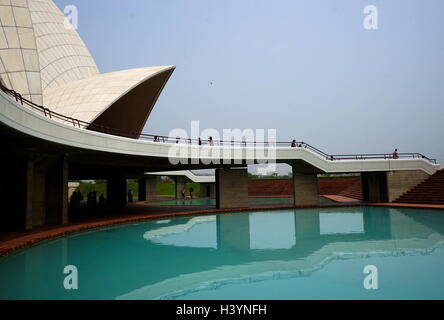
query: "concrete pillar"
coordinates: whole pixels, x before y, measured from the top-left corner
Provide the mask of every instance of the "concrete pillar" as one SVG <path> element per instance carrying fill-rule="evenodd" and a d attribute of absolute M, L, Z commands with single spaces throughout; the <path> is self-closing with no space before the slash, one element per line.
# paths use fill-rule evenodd
<path fill-rule="evenodd" d="M 121 209 L 126 207 L 127 201 L 127 183 L 126 174 L 117 172 L 107 178 L 107 206 L 113 211 L 117 211 Z"/>
<path fill-rule="evenodd" d="M 10 231 L 27 230 L 32 229 L 32 208 L 34 173 L 34 160 L 26 159 L 3 159 L 2 164 L 4 169 L 2 173 L 2 179 L 0 179 L 0 192 L 2 208 L 0 212 L 0 229 L 4 231 Z"/>
<path fill-rule="evenodd" d="M 295 172 L 293 167 L 293 189 L 294 205 L 299 206 L 310 206 L 319 204 L 319 198 L 317 186 L 317 175 L 313 173 L 311 174 L 303 174 Z"/>
<path fill-rule="evenodd" d="M 220 209 L 231 208 L 245 208 L 249 206 L 248 195 L 248 178 L 247 169 L 216 169 L 216 207 Z"/>
<path fill-rule="evenodd" d="M 377 203 L 386 202 L 388 201 L 387 182 L 387 177 L 386 172 L 366 172 L 361 174 L 362 185 L 363 195 L 363 200 L 368 202 Z"/>
<path fill-rule="evenodd" d="M 176 199 L 183 199 L 182 192 L 185 188 L 186 190 L 186 178 L 181 176 L 177 176 L 174 178 L 175 184 L 175 193 Z"/>
<path fill-rule="evenodd" d="M 57 160 L 50 165 L 46 173 L 46 223 L 49 224 L 68 224 L 68 162 L 63 158 L 58 160 Z"/>
<path fill-rule="evenodd" d="M 40 162 L 35 162 L 34 169 L 33 194 L 32 214 L 33 216 L 32 223 L 34 227 L 44 226 L 46 222 L 46 180 L 47 166 L 44 161 Z"/>
<path fill-rule="evenodd" d="M 392 202 L 396 200 L 402 195 L 410 190 L 430 177 L 427 173 L 419 170 L 406 170 L 404 171 L 391 171 L 387 173 L 388 202 Z"/>
<path fill-rule="evenodd" d="M 216 195 L 216 187 L 215 183 L 200 183 L 200 197 L 203 198 L 214 198 Z"/>
<path fill-rule="evenodd" d="M 139 179 L 138 183 L 139 197 L 138 201 L 148 201 L 155 200 L 157 196 L 156 188 L 157 184 L 157 177 L 155 176 L 146 176 L 143 178 Z"/>
<path fill-rule="evenodd" d="M 138 201 L 146 201 L 147 199 L 147 193 L 146 195 L 147 189 L 147 185 L 146 187 L 147 179 L 145 178 L 142 178 L 138 179 Z"/>

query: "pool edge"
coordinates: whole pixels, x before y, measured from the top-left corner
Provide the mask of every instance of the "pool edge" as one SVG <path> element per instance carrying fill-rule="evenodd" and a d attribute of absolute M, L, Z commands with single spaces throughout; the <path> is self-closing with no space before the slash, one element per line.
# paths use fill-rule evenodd
<path fill-rule="evenodd" d="M 213 209 L 155 214 L 140 216 L 136 216 L 96 222 L 88 222 L 79 224 L 62 226 L 47 230 L 7 240 L 0 244 L 0 258 L 4 258 L 18 251 L 42 242 L 56 238 L 85 231 L 97 229 L 108 226 L 153 220 L 167 218 L 213 214 L 228 213 L 233 213 L 241 211 L 252 212 L 266 210 L 299 209 L 308 208 L 349 207 L 385 207 L 408 208 L 418 208 L 425 209 L 444 210 L 444 205 L 411 204 L 389 203 L 357 203 L 355 204 L 329 204 L 309 206 L 275 206 L 255 207 L 243 208 L 221 209 Z"/>

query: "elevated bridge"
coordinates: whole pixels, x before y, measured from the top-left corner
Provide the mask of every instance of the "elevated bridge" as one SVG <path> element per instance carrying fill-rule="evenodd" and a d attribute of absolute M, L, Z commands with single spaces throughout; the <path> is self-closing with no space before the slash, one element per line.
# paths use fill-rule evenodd
<path fill-rule="evenodd" d="M 117 210 L 126 205 L 126 177 L 140 177 L 140 186 L 147 182 L 146 172 L 178 171 L 202 169 L 217 169 L 215 178 L 217 206 L 221 208 L 248 207 L 248 179 L 245 167 L 249 164 L 270 163 L 287 163 L 293 167 L 294 193 L 295 205 L 318 205 L 317 175 L 324 173 L 362 173 L 364 200 L 373 202 L 392 201 L 436 172 L 440 167 L 435 160 L 418 153 L 400 153 L 396 160 L 389 154 L 329 155 L 305 142 L 280 142 L 259 144 L 254 142 L 216 141 L 211 146 L 204 142 L 200 145 L 197 139 L 183 139 L 141 134 L 139 139 L 127 138 L 133 134 L 112 128 L 92 124 L 56 113 L 25 99 L 17 93 L 2 86 L 0 93 L 0 132 L 2 139 L 5 176 L 2 180 L 2 195 L 7 203 L 15 203 L 14 217 L 3 218 L 5 227 L 30 229 L 34 226 L 56 223 L 67 224 L 68 181 L 84 179 L 107 179 L 107 192 L 108 204 Z"/>

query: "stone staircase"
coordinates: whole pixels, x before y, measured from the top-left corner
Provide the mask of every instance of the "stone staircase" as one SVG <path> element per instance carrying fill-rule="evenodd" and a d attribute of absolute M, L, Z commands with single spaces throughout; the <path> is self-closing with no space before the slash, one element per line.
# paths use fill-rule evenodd
<path fill-rule="evenodd" d="M 362 190 L 361 181 L 360 177 L 349 177 L 345 178 L 328 178 L 318 179 L 318 191 L 320 195 L 336 195 L 354 199 L 358 200 L 362 200 Z"/>
<path fill-rule="evenodd" d="M 436 173 L 428 178 L 427 180 L 413 188 L 394 201 L 395 203 L 428 204 L 444 204 L 444 170 L 441 170 Z"/>

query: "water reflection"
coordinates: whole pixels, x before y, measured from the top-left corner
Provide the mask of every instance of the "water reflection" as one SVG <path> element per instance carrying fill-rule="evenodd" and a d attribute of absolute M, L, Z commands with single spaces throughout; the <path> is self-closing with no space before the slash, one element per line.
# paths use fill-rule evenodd
<path fill-rule="evenodd" d="M 373 257 L 400 257 L 419 255 L 429 255 L 444 242 L 444 217 L 441 212 L 423 210 L 376 208 L 366 208 L 324 209 L 304 209 L 181 218 L 120 227 L 69 237 L 32 248 L 0 262 L 0 299 L 134 299 L 179 298 L 200 290 L 213 290 L 229 283 L 244 283 L 300 277 L 312 278 L 317 271 L 326 268 L 332 261 Z M 67 291 L 63 289 L 63 267 L 68 264 L 77 265 L 79 272 L 79 291 Z"/>
<path fill-rule="evenodd" d="M 297 248 L 297 252 L 307 247 L 305 243 L 307 238 L 311 243 L 317 243 L 321 246 L 329 242 L 341 242 L 365 240 L 392 239 L 392 230 L 405 230 L 405 223 L 411 224 L 406 237 L 416 237 L 412 232 L 420 232 L 420 223 L 408 218 L 403 222 L 403 214 L 394 209 L 379 210 L 378 214 L 371 214 L 370 208 L 349 208 L 337 213 L 337 209 L 320 209 L 255 212 L 248 214 L 228 214 L 205 217 L 195 217 L 184 220 L 170 220 L 165 226 L 149 230 L 143 235 L 144 239 L 160 244 L 183 247 L 201 247 L 216 248 L 222 250 L 267 250 L 290 249 L 295 247 L 298 238 L 303 242 Z M 199 243 L 191 244 L 190 240 L 198 238 Z M 396 226 L 392 226 L 392 217 Z"/>

